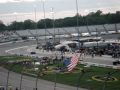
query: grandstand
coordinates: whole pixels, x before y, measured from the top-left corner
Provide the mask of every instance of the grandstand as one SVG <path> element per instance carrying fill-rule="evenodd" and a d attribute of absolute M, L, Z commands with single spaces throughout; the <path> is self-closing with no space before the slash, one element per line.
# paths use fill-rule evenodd
<path fill-rule="evenodd" d="M 44 29 L 28 30 L 24 30 L 8 31 L 0 32 L 0 42 L 5 42 L 9 41 L 20 40 L 24 38 L 22 37 L 28 37 L 26 38 L 32 37 L 37 38 L 35 37 L 39 37 L 39 39 L 44 39 L 43 37 L 46 35 L 48 39 L 49 38 L 50 39 L 54 37 L 54 33 L 56 38 L 60 38 L 64 37 L 62 38 L 76 37 L 80 36 L 81 38 L 82 36 L 85 37 L 83 36 L 87 37 L 89 36 L 104 35 L 119 34 L 120 32 L 120 24 L 106 24 L 104 25 L 96 25 L 86 26 L 82 26 L 78 27 L 79 29 L 79 33 L 76 29 L 76 27 L 69 27 L 59 28 L 55 28 L 55 33 L 53 29 L 47 29 L 47 31 L 45 34 L 45 30 Z"/>
<path fill-rule="evenodd" d="M 79 28 L 79 32 L 83 34 L 79 34 L 82 35 L 84 35 L 84 33 L 87 33 L 91 35 L 96 35 L 96 29 L 98 33 L 99 31 L 99 34 L 109 34 L 116 33 L 120 33 L 120 24 L 107 24 L 103 25 L 94 25 L 88 26 L 88 28 L 85 26 L 80 26 Z M 55 28 L 55 34 L 58 35 L 63 35 L 67 34 L 70 35 L 71 34 L 72 35 L 74 33 L 78 33 L 76 29 L 76 27 L 65 27 L 63 28 Z M 34 30 L 30 30 L 30 31 L 29 33 L 29 30 L 21 30 L 16 32 L 18 33 L 22 36 L 31 36 L 31 34 L 30 34 L 31 31 L 34 35 L 43 36 L 45 35 L 45 33 L 44 29 L 38 29 Z M 49 36 L 51 35 L 51 37 L 54 33 L 54 30 L 52 29 L 47 29 L 47 31 L 46 35 Z M 90 30 L 91 33 L 89 33 Z M 88 30 L 89 27 L 89 32 Z M 68 32 L 70 33 L 67 33 Z"/>

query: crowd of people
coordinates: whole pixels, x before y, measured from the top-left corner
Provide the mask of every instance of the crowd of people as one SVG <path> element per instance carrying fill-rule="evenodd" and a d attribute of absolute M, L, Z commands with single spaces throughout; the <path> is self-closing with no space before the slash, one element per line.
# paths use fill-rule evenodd
<path fill-rule="evenodd" d="M 88 48 L 84 49 L 87 51 L 85 53 L 92 56 L 93 57 L 97 55 L 101 56 L 104 55 L 110 55 L 114 58 L 120 58 L 120 45 L 118 44 L 114 44 L 116 45 L 111 45 L 104 47 L 98 47 L 92 48 Z"/>
<path fill-rule="evenodd" d="M 0 32 L 0 36 L 10 36 L 15 34 L 15 31 L 3 31 L 5 32 Z"/>
<path fill-rule="evenodd" d="M 0 32 L 0 41 L 3 42 L 9 40 L 11 40 L 15 35 L 16 37 L 15 31 L 3 31 L 5 32 Z"/>

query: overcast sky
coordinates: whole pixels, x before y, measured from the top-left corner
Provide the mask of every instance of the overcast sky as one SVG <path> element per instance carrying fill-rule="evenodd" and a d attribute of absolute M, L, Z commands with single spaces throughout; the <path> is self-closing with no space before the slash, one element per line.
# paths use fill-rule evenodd
<path fill-rule="evenodd" d="M 30 19 L 35 20 L 35 8 L 36 10 L 36 20 L 43 19 L 43 11 L 42 6 L 43 2 L 40 0 L 0 0 L 0 18 L 3 22 L 8 24 L 12 21 L 13 21 L 17 19 L 17 21 L 22 21 L 29 18 Z M 79 12 L 80 14 L 84 15 L 90 12 L 93 12 L 97 10 L 101 10 L 105 13 L 110 12 L 120 11 L 120 0 L 78 0 Z M 45 0 L 45 6 L 46 14 L 46 18 L 52 18 L 51 12 L 51 8 L 55 8 L 53 9 L 55 13 L 54 12 L 54 17 L 57 18 L 63 18 L 69 16 L 74 16 L 76 12 L 76 4 L 75 0 Z"/>

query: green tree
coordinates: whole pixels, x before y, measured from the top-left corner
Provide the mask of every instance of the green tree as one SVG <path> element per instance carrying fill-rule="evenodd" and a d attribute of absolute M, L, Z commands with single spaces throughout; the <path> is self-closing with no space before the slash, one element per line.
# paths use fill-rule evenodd
<path fill-rule="evenodd" d="M 40 28 L 44 28 L 45 26 L 43 18 L 41 21 L 40 19 L 37 23 L 37 27 Z"/>
<path fill-rule="evenodd" d="M 37 26 L 35 22 L 29 19 L 27 20 L 25 20 L 24 23 L 24 29 L 33 29 L 37 28 Z"/>
<path fill-rule="evenodd" d="M 0 24 L 0 31 L 4 31 L 6 27 L 5 24 L 1 23 Z"/>
<path fill-rule="evenodd" d="M 20 30 L 24 29 L 23 24 L 23 22 L 19 22 L 13 21 L 11 24 L 6 27 L 8 31 L 9 30 Z"/>
<path fill-rule="evenodd" d="M 56 18 L 54 22 L 55 26 L 56 27 L 72 27 L 77 25 L 77 19 L 78 17 L 79 26 L 88 25 L 92 25 L 107 24 L 120 23 L 120 11 L 116 11 L 116 13 L 106 13 L 108 14 L 101 13 L 103 12 L 99 10 L 95 12 L 90 12 L 89 14 L 85 16 L 80 16 L 82 15 L 76 14 L 76 15 L 72 17 L 68 17 L 57 19 Z M 47 19 L 43 20 L 45 19 L 40 20 L 36 23 L 33 21 L 29 19 L 24 21 L 25 22 L 17 22 L 15 21 L 10 24 L 11 25 L 6 26 L 2 23 L 0 23 L 0 30 L 8 29 L 9 30 L 17 30 L 28 29 L 32 29 L 41 28 L 39 29 L 45 28 L 45 24 L 46 24 L 46 28 L 52 28 L 53 26 L 53 20 L 52 20 L 48 18 Z"/>

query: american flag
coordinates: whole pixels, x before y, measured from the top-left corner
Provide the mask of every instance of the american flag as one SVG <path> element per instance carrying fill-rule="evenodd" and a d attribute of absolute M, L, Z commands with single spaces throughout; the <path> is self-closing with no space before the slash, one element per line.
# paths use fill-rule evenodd
<path fill-rule="evenodd" d="M 70 64 L 67 66 L 68 70 L 68 71 L 72 71 L 73 69 L 77 64 L 79 60 L 80 54 L 81 53 L 74 53 L 76 54 L 72 54 L 74 55 L 72 56 Z"/>

